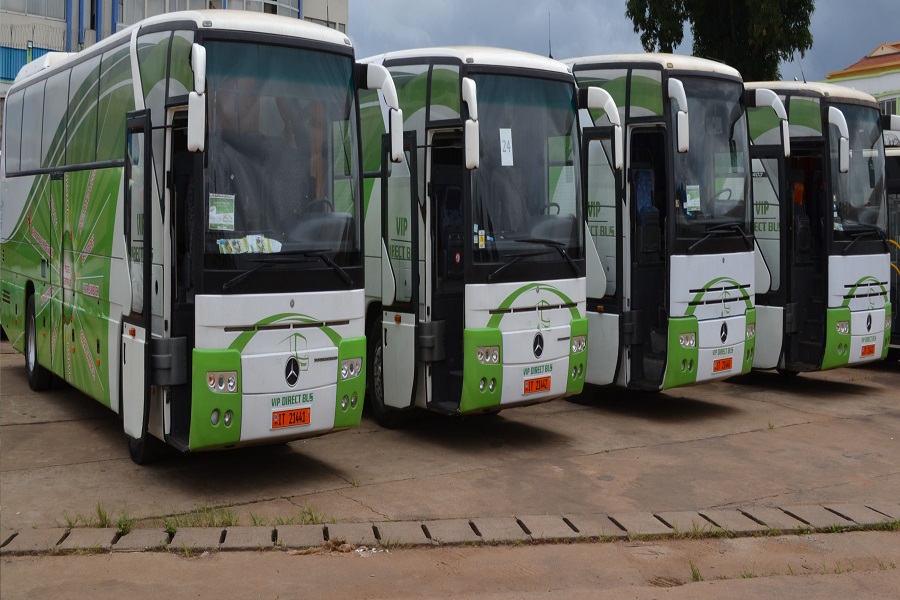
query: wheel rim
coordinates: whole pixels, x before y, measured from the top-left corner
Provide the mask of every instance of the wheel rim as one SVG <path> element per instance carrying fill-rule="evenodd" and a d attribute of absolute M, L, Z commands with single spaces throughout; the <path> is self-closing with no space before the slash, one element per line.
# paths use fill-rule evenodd
<path fill-rule="evenodd" d="M 26 354 L 29 372 L 33 370 L 36 363 L 36 348 L 35 333 L 36 329 L 34 316 L 30 315 L 27 322 L 26 345 L 27 345 Z"/>
<path fill-rule="evenodd" d="M 383 349 L 381 344 L 379 343 L 375 350 L 374 354 L 373 367 L 374 399 L 376 403 L 382 406 L 384 405 L 383 386 Z"/>

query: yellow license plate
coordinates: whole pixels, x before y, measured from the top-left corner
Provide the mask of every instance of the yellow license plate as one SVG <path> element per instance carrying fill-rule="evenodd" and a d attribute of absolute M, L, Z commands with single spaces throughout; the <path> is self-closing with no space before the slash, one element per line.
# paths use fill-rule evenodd
<path fill-rule="evenodd" d="M 524 394 L 529 394 L 550 391 L 551 387 L 551 376 L 525 380 L 524 383 Z"/>
<path fill-rule="evenodd" d="M 713 372 L 717 373 L 725 371 L 730 371 L 732 368 L 732 357 L 714 360 L 713 367 Z"/>
<path fill-rule="evenodd" d="M 861 349 L 861 357 L 869 357 L 875 355 L 875 344 L 870 344 L 868 345 L 863 345 Z"/>
<path fill-rule="evenodd" d="M 272 429 L 278 429 L 288 427 L 310 425 L 310 407 L 302 408 L 275 412 L 272 415 Z"/>

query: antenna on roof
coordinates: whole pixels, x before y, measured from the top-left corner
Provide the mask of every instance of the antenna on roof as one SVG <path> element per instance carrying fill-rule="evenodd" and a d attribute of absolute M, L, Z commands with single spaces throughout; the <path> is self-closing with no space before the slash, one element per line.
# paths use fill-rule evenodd
<path fill-rule="evenodd" d="M 807 82 L 805 75 L 802 68 L 802 63 L 800 59 L 798 57 L 797 62 L 801 72 L 801 75 L 803 79 L 803 83 L 806 84 Z"/>
<path fill-rule="evenodd" d="M 548 57 L 552 59 L 553 58 L 552 53 L 551 25 L 551 14 L 548 10 Z"/>

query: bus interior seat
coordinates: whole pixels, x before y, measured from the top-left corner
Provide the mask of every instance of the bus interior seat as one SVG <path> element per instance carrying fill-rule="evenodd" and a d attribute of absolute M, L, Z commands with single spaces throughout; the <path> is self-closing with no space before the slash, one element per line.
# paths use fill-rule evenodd
<path fill-rule="evenodd" d="M 811 239 L 810 220 L 806 210 L 807 198 L 805 182 L 805 175 L 803 171 L 799 169 L 792 169 L 789 173 L 789 178 L 790 192 L 792 197 L 795 252 L 808 253 L 811 247 Z"/>
<path fill-rule="evenodd" d="M 659 211 L 654 202 L 654 171 L 650 168 L 641 166 L 632 168 L 632 177 L 637 215 L 639 236 L 638 247 L 641 253 L 658 253 L 660 241 L 659 218 Z"/>
<path fill-rule="evenodd" d="M 528 214 L 525 198 L 520 188 L 521 175 L 515 167 L 505 166 L 497 170 L 491 184 L 492 197 L 495 215 L 499 215 L 499 227 L 494 223 L 495 230 L 502 232 L 518 231 L 523 224 Z"/>
<path fill-rule="evenodd" d="M 353 216 L 348 213 L 339 212 L 335 213 L 328 212 L 326 213 L 314 213 L 307 215 L 300 220 L 287 235 L 287 240 L 291 242 L 300 242 L 308 244 L 317 249 L 326 249 L 336 251 L 342 251 L 353 247 L 355 232 Z"/>

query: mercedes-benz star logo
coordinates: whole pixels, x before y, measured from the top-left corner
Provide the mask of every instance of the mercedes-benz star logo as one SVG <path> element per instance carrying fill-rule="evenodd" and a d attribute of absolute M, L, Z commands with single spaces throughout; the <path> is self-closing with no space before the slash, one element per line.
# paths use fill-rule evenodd
<path fill-rule="evenodd" d="M 723 322 L 720 331 L 720 338 L 723 345 L 726 341 L 728 336 L 728 332 L 727 323 Z"/>
<path fill-rule="evenodd" d="M 871 314 L 868 314 L 866 322 L 867 332 L 871 331 L 872 322 L 872 318 Z"/>
<path fill-rule="evenodd" d="M 295 386 L 299 379 L 300 367 L 298 359 L 292 355 L 287 361 L 285 367 L 285 379 L 287 384 L 291 387 Z"/>
<path fill-rule="evenodd" d="M 535 336 L 533 340 L 533 351 L 535 358 L 539 358 L 542 356 L 544 344 L 544 340 L 542 335 L 539 331 Z"/>

